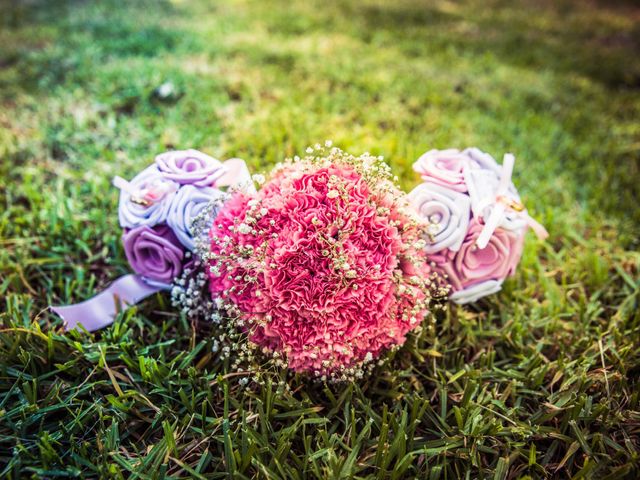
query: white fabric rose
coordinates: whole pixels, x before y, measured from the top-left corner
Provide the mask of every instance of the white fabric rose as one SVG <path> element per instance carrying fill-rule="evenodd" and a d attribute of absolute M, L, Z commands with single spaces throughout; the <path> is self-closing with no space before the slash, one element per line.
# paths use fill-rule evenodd
<path fill-rule="evenodd" d="M 463 154 L 465 154 L 473 161 L 468 164 L 472 167 L 493 171 L 498 177 L 501 174 L 502 168 L 497 162 L 490 154 L 486 153 L 475 147 L 470 147 L 463 150 Z"/>
<path fill-rule="evenodd" d="M 431 228 L 432 240 L 425 248 L 426 253 L 435 253 L 447 248 L 458 252 L 467 232 L 470 218 L 470 204 L 469 197 L 465 194 L 440 185 L 428 182 L 424 182 L 412 190 L 408 196 L 410 202 L 421 216 L 432 224 Z"/>
<path fill-rule="evenodd" d="M 488 280 L 483 282 L 473 285 L 461 290 L 456 291 L 449 296 L 450 300 L 458 304 L 466 304 L 474 302 L 488 295 L 494 294 L 501 290 L 503 280 Z"/>
<path fill-rule="evenodd" d="M 183 185 L 172 199 L 167 218 L 167 222 L 179 240 L 188 250 L 193 251 L 195 248 L 195 242 L 191 228 L 194 218 L 211 202 L 223 198 L 225 194 L 216 188 L 204 187 L 199 188 L 192 185 Z M 217 210 L 211 213 L 217 214 Z"/>
<path fill-rule="evenodd" d="M 118 212 L 120 227 L 125 228 L 135 228 L 143 225 L 154 226 L 166 220 L 171 200 L 179 185 L 165 178 L 161 173 L 156 165 L 152 165 L 141 172 L 129 182 L 126 190 L 122 189 L 120 193 Z"/>

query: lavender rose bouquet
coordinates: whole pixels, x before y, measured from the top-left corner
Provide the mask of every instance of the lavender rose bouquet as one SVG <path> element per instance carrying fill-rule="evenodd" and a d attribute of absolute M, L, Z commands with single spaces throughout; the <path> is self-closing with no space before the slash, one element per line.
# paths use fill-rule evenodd
<path fill-rule="evenodd" d="M 157 156 L 154 164 L 145 169 L 129 183 L 117 176 L 113 183 L 121 189 L 119 208 L 120 225 L 125 229 L 122 239 L 126 255 L 132 269 L 149 282 L 167 286 L 182 273 L 184 265 L 188 262 L 195 247 L 192 229 L 192 223 L 208 204 L 224 197 L 223 192 L 216 187 L 216 182 L 225 175 L 226 170 L 221 161 L 195 150 L 167 152 Z"/>

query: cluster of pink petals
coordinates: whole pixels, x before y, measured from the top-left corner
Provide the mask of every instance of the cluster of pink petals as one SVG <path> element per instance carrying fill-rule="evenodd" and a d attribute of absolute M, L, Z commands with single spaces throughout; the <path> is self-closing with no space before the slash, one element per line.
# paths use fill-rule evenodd
<path fill-rule="evenodd" d="M 348 166 L 336 164 L 311 168 L 291 164 L 265 185 L 255 197 L 237 194 L 221 209 L 210 234 L 213 258 L 225 258 L 231 261 L 212 261 L 217 272 L 209 277 L 212 295 L 229 301 L 239 309 L 240 318 L 252 341 L 264 350 L 281 354 L 291 369 L 319 373 L 337 371 L 377 357 L 384 350 L 404 343 L 406 333 L 417 327 L 426 314 L 426 293 L 414 283 L 416 278 L 427 279 L 430 273 L 425 254 L 410 247 L 404 225 L 407 219 L 399 211 L 392 195 L 377 195 L 359 173 Z M 412 261 L 406 261 L 410 252 Z"/>

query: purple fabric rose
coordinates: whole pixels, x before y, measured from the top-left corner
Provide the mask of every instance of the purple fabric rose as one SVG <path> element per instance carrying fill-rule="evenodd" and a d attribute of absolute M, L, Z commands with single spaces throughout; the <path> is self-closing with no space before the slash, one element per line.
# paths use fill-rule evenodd
<path fill-rule="evenodd" d="M 474 218 L 470 222 L 467 234 L 458 252 L 446 251 L 431 257 L 440 273 L 445 274 L 453 292 L 457 292 L 468 288 L 474 285 L 490 280 L 501 282 L 508 276 L 514 274 L 522 254 L 524 243 L 524 230 L 518 232 L 501 229 L 494 231 L 487 246 L 479 249 L 476 242 L 483 225 Z"/>
<path fill-rule="evenodd" d="M 124 232 L 122 239 L 126 256 L 133 270 L 144 277 L 158 282 L 169 283 L 182 272 L 184 259 L 184 250 L 178 239 L 169 226 L 164 224 L 151 227 L 144 225 Z"/>
<path fill-rule="evenodd" d="M 203 153 L 196 150 L 191 149 L 183 151 L 170 151 L 157 156 L 155 160 L 158 167 L 163 176 L 168 179 L 183 184 L 189 184 L 199 187 L 206 187 L 213 186 L 218 179 L 225 174 L 225 169 L 220 161 Z"/>
<path fill-rule="evenodd" d="M 179 240 L 188 250 L 193 251 L 195 247 L 195 241 L 191 230 L 193 219 L 211 202 L 224 196 L 223 192 L 214 188 L 200 188 L 190 185 L 184 185 L 179 190 L 172 200 L 167 218 L 167 222 Z M 211 213 L 217 213 L 217 210 Z"/>

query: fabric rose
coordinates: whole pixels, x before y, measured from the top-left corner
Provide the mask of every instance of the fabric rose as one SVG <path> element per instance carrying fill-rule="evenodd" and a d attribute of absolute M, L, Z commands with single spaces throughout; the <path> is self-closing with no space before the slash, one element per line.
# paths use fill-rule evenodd
<path fill-rule="evenodd" d="M 470 204 L 468 195 L 426 181 L 411 191 L 408 196 L 410 202 L 422 217 L 431 223 L 430 230 L 431 238 L 424 250 L 429 254 L 448 248 L 453 251 L 458 251 L 466 235 L 470 217 Z"/>
<path fill-rule="evenodd" d="M 172 200 L 167 219 L 168 224 L 184 247 L 191 251 L 195 250 L 195 242 L 191 229 L 194 218 L 211 202 L 223 197 L 224 193 L 218 189 L 205 187 L 199 188 L 192 185 L 184 185 L 179 190 Z M 217 209 L 213 214 L 217 213 Z"/>
<path fill-rule="evenodd" d="M 466 304 L 474 302 L 486 296 L 499 292 L 501 289 L 503 281 L 501 280 L 488 280 L 483 282 L 479 283 L 453 293 L 449 297 L 450 300 L 458 304 Z"/>
<path fill-rule="evenodd" d="M 127 191 L 121 190 L 120 194 L 118 212 L 120 227 L 125 228 L 133 228 L 144 225 L 153 226 L 166 220 L 171 199 L 178 187 L 176 183 L 163 177 L 156 165 L 152 165 L 141 172 L 130 182 Z M 156 195 L 155 192 L 163 192 Z"/>
<path fill-rule="evenodd" d="M 431 182 L 454 190 L 460 192 L 466 192 L 467 188 L 464 175 L 464 171 L 472 165 L 475 165 L 475 161 L 469 156 L 467 151 L 461 152 L 457 149 L 437 150 L 433 149 L 423 154 L 413 165 L 413 169 L 420 174 L 423 180 Z"/>
<path fill-rule="evenodd" d="M 471 161 L 469 165 L 472 169 L 473 167 L 491 171 L 498 176 L 501 174 L 501 167 L 494 158 L 493 156 L 475 147 L 465 148 L 462 153 L 468 157 Z"/>
<path fill-rule="evenodd" d="M 217 180 L 225 173 L 225 169 L 220 161 L 203 153 L 196 150 L 191 149 L 183 151 L 170 151 L 157 156 L 155 160 L 158 167 L 163 176 L 168 179 L 183 184 L 189 184 L 199 187 L 206 187 L 213 186 Z"/>
<path fill-rule="evenodd" d="M 487 246 L 483 249 L 477 248 L 476 241 L 484 226 L 474 218 L 470 223 L 468 232 L 458 252 L 448 252 L 433 258 L 437 269 L 442 273 L 446 274 L 454 292 L 461 290 L 488 280 L 502 281 L 508 276 L 514 273 L 522 253 L 524 240 L 524 231 L 510 231 L 499 228 L 492 235 Z"/>
<path fill-rule="evenodd" d="M 153 227 L 144 225 L 124 232 L 122 239 L 126 256 L 133 270 L 137 273 L 149 279 L 160 282 L 169 283 L 182 272 L 184 257 L 184 250 L 177 237 L 167 225 L 163 224 Z"/>

